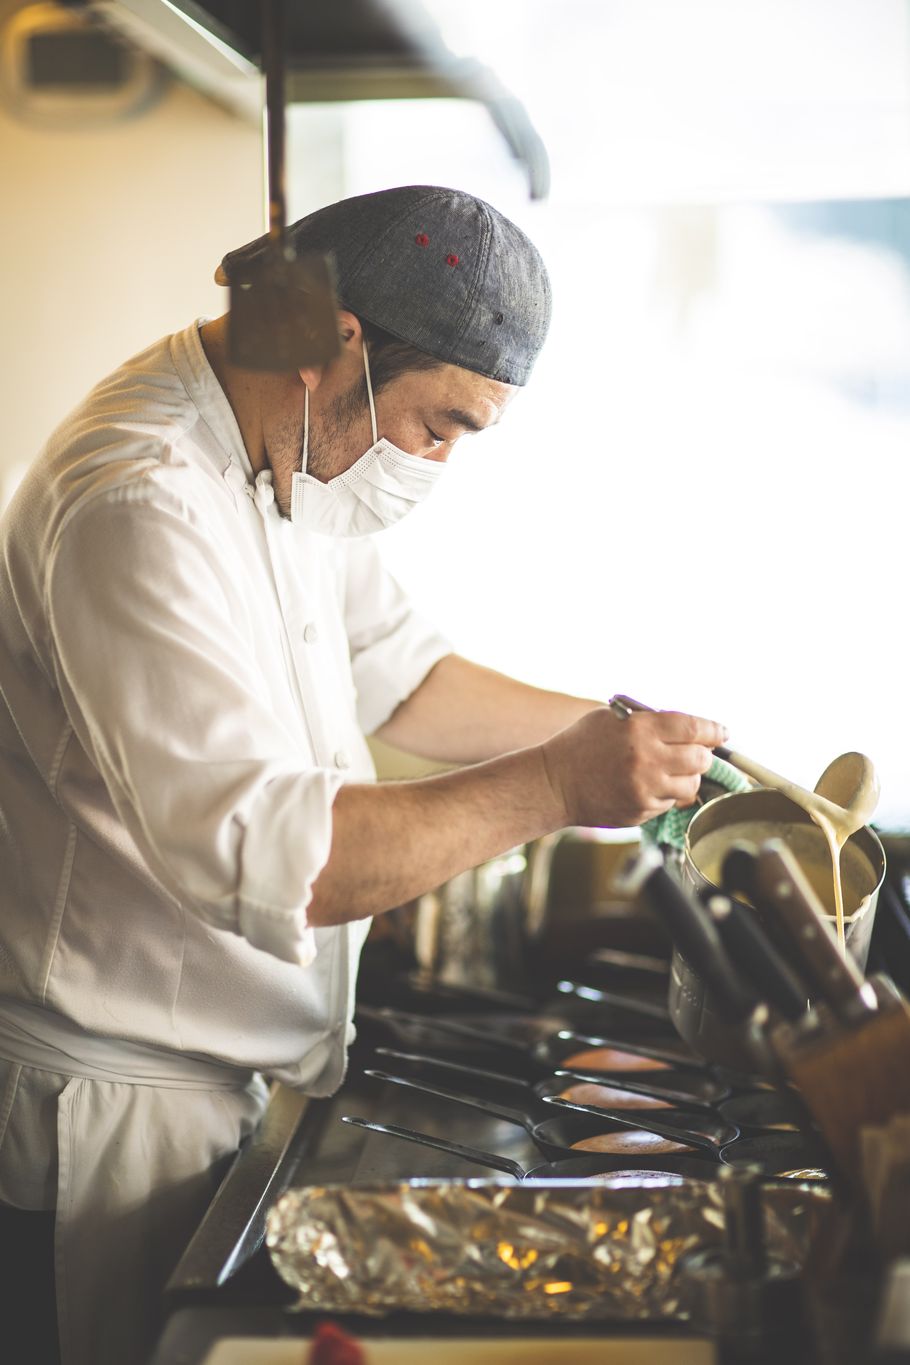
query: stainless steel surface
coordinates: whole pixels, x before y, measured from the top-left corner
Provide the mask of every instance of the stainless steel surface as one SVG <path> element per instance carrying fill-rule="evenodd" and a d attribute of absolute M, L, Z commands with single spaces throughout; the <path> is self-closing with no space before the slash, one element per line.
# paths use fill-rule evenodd
<path fill-rule="evenodd" d="M 610 946 L 615 907 L 606 900 L 618 847 L 614 832 L 570 827 L 517 847 L 460 874 L 394 913 L 400 932 L 412 941 L 419 968 L 432 981 L 463 987 L 525 993 L 548 967 L 578 959 L 590 950 Z"/>
<path fill-rule="evenodd" d="M 530 979 L 525 926 L 528 865 L 527 849 L 518 847 L 455 876 L 436 890 L 418 898 L 415 903 L 414 940 L 419 967 L 430 977 L 450 985 L 522 990 Z"/>
<path fill-rule="evenodd" d="M 166 1287 L 165 1294 L 186 1294 L 214 1288 L 224 1283 L 260 1245 L 264 1231 L 264 1216 L 272 1201 L 285 1187 L 295 1166 L 300 1127 L 310 1103 L 307 1097 L 279 1085 L 273 1090 L 267 1110 L 250 1144 L 238 1155 Z"/>

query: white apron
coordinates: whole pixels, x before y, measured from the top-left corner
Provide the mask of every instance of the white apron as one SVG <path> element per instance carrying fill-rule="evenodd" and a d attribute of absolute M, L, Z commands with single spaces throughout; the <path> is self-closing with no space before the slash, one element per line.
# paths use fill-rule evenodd
<path fill-rule="evenodd" d="M 57 1100 L 58 1168 L 55 1249 L 56 1292 L 62 1365 L 144 1365 L 162 1328 L 161 1295 L 165 1283 L 202 1218 L 238 1145 L 255 1128 L 268 1100 L 267 1086 L 258 1074 L 205 1058 L 94 1036 L 50 1009 L 0 998 L 0 1056 L 24 1068 L 20 1083 L 25 1083 L 29 1068 L 70 1077 Z"/>

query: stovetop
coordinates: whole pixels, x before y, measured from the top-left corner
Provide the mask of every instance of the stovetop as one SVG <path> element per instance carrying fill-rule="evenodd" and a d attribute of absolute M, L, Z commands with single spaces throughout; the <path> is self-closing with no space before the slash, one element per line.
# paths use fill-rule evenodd
<path fill-rule="evenodd" d="M 195 1365 L 204 1358 L 204 1346 L 231 1332 L 268 1336 L 307 1335 L 313 1327 L 308 1315 L 287 1311 L 295 1296 L 274 1271 L 263 1244 L 266 1211 L 285 1189 L 296 1184 L 393 1182 L 423 1177 L 459 1180 L 471 1177 L 509 1179 L 481 1164 L 343 1123 L 346 1115 L 396 1125 L 514 1159 L 526 1168 L 542 1161 L 539 1147 L 522 1128 L 490 1115 L 368 1076 L 366 1070 L 409 1071 L 376 1048 L 430 1052 L 432 1035 L 405 1038 L 380 1020 L 383 1007 L 479 1027 L 494 1041 L 508 1031 L 535 1028 L 544 1035 L 559 1027 L 636 1042 L 651 1040 L 685 1051 L 668 1018 L 660 1018 L 661 993 L 634 971 L 625 981 L 595 955 L 577 968 L 576 980 L 593 985 L 593 996 L 608 983 L 640 1009 L 609 1007 L 556 981 L 546 982 L 540 996 L 522 1000 L 428 983 L 415 976 L 409 963 L 390 959 L 385 949 L 365 959 L 359 991 L 358 1039 L 352 1050 L 346 1080 L 337 1094 L 328 1100 L 310 1100 L 277 1086 L 261 1129 L 236 1161 L 167 1287 L 167 1306 L 171 1315 L 152 1365 Z M 868 970 L 885 970 L 910 994 L 910 914 L 906 866 L 898 865 L 880 894 Z M 395 1314 L 380 1329 L 391 1335 L 419 1334 L 426 1325 Z M 434 1331 L 470 1335 L 470 1324 L 455 1320 L 446 1324 L 434 1318 Z M 458 1055 L 460 1045 L 436 1038 L 440 1056 Z M 619 1331 L 632 1335 L 654 1327 L 623 1324 Z M 508 1065 L 508 1052 L 494 1052 L 499 1070 Z M 351 1325 L 375 1332 L 375 1320 Z M 535 1323 L 535 1335 L 549 1330 Z M 558 1334 L 573 1330 L 560 1323 Z M 489 1323 L 492 1335 L 502 1327 Z"/>

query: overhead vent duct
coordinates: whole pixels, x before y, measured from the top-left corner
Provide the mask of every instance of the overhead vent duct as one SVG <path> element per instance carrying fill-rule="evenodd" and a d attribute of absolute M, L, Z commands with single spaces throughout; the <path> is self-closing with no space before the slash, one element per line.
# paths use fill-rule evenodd
<path fill-rule="evenodd" d="M 453 54 L 420 0 L 308 0 L 286 6 L 286 98 L 288 103 L 417 98 L 462 98 L 482 103 L 513 154 L 525 168 L 532 199 L 545 198 L 550 185 L 547 153 L 522 104 L 501 83 L 490 68 Z M 246 117 L 260 117 L 262 94 L 258 5 L 247 0 L 85 0 L 85 9 L 157 57 L 206 94 Z"/>

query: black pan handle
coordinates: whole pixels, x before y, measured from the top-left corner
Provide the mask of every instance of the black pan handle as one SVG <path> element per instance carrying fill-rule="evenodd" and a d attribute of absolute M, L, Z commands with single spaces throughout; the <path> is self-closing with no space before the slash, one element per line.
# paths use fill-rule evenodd
<path fill-rule="evenodd" d="M 701 1084 L 706 1093 L 669 1086 L 661 1081 L 661 1077 L 671 1073 L 660 1072 L 646 1073 L 647 1079 L 634 1079 L 640 1073 L 587 1071 L 583 1069 L 555 1067 L 553 1077 L 570 1083 L 583 1083 L 603 1086 L 641 1097 L 663 1100 L 674 1108 L 686 1110 L 714 1112 L 718 1103 L 730 1095 L 730 1088 L 698 1072 L 692 1073 L 696 1084 Z M 385 1064 L 386 1059 L 427 1069 L 432 1076 L 433 1071 L 514 1087 L 526 1097 L 538 1098 L 539 1093 L 528 1080 L 468 1064 L 421 1054 L 408 1053 L 385 1047 L 376 1047 L 373 1054 Z"/>
<path fill-rule="evenodd" d="M 692 1092 L 668 1087 L 657 1082 L 631 1080 L 626 1073 L 600 1073 L 578 1069 L 557 1068 L 554 1072 L 555 1077 L 573 1083 L 593 1084 L 620 1090 L 639 1096 L 663 1100 L 675 1107 L 714 1111 L 719 1100 L 703 1098 Z M 720 1092 L 729 1094 L 728 1090 Z M 657 1072 L 658 1077 L 663 1073 Z"/>
<path fill-rule="evenodd" d="M 546 1096 L 543 1102 L 555 1107 L 604 1119 L 608 1123 L 633 1130 L 642 1130 L 680 1143 L 716 1154 L 721 1144 L 705 1134 L 651 1118 L 652 1111 L 638 1111 L 633 1117 L 628 1111 L 609 1109 L 575 1103 L 557 1096 Z M 738 1129 L 731 1125 L 732 1132 L 729 1140 L 738 1135 Z"/>
<path fill-rule="evenodd" d="M 522 1078 L 446 1059 L 420 1054 L 408 1053 L 386 1047 L 376 1047 L 374 1051 L 376 1056 L 419 1065 L 469 1078 L 474 1078 L 516 1087 L 524 1092 L 528 1091 L 529 1083 Z"/>
<path fill-rule="evenodd" d="M 523 1110 L 484 1099 L 447 1088 L 373 1069 L 365 1069 L 363 1074 L 385 1082 L 403 1086 L 434 1097 L 458 1103 L 475 1108 L 491 1116 L 520 1126 L 528 1130 L 530 1122 L 528 1116 Z"/>
<path fill-rule="evenodd" d="M 567 995 L 579 1000 L 599 1006 L 607 1006 L 618 1011 L 643 1016 L 665 1024 L 670 1018 L 666 1005 L 628 995 L 608 988 L 604 989 L 581 982 L 566 979 L 556 982 L 556 990 L 562 995 Z"/>
<path fill-rule="evenodd" d="M 356 1014 L 367 1021 L 383 1022 L 406 1029 L 420 1028 L 485 1046 L 492 1049 L 506 1049 L 526 1054 L 528 1049 L 526 1044 L 520 1043 L 502 1034 L 491 1035 L 490 1031 L 441 1016 L 421 1014 L 399 1010 L 389 1007 L 377 1007 L 358 1004 Z"/>
<path fill-rule="evenodd" d="M 395 1125 L 380 1123 L 355 1116 L 342 1116 L 341 1122 L 404 1140 L 509 1174 L 520 1180 L 524 1178 L 526 1171 L 517 1161 L 426 1134 Z"/>
<path fill-rule="evenodd" d="M 737 840 L 730 845 L 723 858 L 721 868 L 721 885 L 725 893 L 732 898 L 738 896 L 745 899 L 753 905 L 757 905 L 759 895 L 757 877 L 757 846 L 745 840 Z"/>
<path fill-rule="evenodd" d="M 643 847 L 641 854 L 619 880 L 619 888 L 632 894 L 639 894 L 656 914 L 663 920 L 672 938 L 685 958 L 710 990 L 725 1021 L 734 1027 L 744 1023 L 753 1012 L 758 1002 L 757 997 L 746 988 L 730 961 L 715 925 L 707 911 L 694 894 L 687 892 L 664 867 L 662 857 L 655 848 Z"/>
<path fill-rule="evenodd" d="M 756 990 L 760 997 L 775 1007 L 786 1020 L 795 1021 L 806 1015 L 809 993 L 788 964 L 771 944 L 750 910 L 735 903 L 728 895 L 715 895 L 708 898 L 707 907 L 733 965 Z"/>
<path fill-rule="evenodd" d="M 560 1043 L 570 1043 L 577 1045 L 575 1050 L 605 1048 L 624 1052 L 647 1059 L 664 1062 L 671 1067 L 686 1071 L 703 1072 L 711 1070 L 710 1064 L 693 1053 L 683 1051 L 679 1048 L 662 1047 L 658 1044 L 640 1042 L 634 1038 L 626 1039 L 613 1035 L 595 1035 L 579 1032 L 575 1029 L 560 1029 L 557 1036 Z"/>

